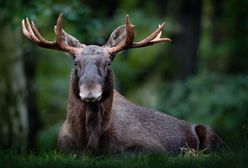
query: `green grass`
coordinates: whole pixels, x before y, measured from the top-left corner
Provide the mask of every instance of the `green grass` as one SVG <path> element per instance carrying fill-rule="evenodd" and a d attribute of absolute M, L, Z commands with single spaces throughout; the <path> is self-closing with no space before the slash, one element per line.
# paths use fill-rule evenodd
<path fill-rule="evenodd" d="M 177 167 L 191 167 L 202 168 L 206 167 L 208 168 L 223 167 L 240 168 L 248 166 L 248 159 L 247 150 L 244 149 L 237 152 L 233 152 L 213 154 L 204 154 L 200 153 L 193 155 L 181 155 L 177 156 L 158 154 L 121 155 L 115 156 L 102 156 L 98 157 L 90 156 L 82 155 L 84 156 L 79 156 L 64 154 L 59 153 L 55 151 L 42 152 L 34 153 L 30 153 L 11 151 L 0 151 L 0 168 L 10 168 L 14 167 L 23 168 L 36 167 L 34 168 L 44 167 L 48 168 L 50 167 L 54 168 L 59 167 L 94 167 L 105 168 L 114 167 L 119 168 L 126 167 L 135 168 L 162 167 Z"/>

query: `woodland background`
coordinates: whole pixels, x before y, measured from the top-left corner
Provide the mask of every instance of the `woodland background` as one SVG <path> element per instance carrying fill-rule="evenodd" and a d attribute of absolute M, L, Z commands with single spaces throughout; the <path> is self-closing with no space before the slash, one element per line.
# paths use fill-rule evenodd
<path fill-rule="evenodd" d="M 244 0 L 155 0 L 151 1 L 133 0 L 44 0 L 0 0 L 0 146 L 0 150 L 13 149 L 21 149 L 26 151 L 47 150 L 56 149 L 57 133 L 66 115 L 66 108 L 70 74 L 73 63 L 71 58 L 61 52 L 40 48 L 24 37 L 21 32 L 21 20 L 27 17 L 35 21 L 41 33 L 48 39 L 52 40 L 54 36 L 53 27 L 59 14 L 64 13 L 64 29 L 85 44 L 94 44 L 103 45 L 113 30 L 120 25 L 124 24 L 126 13 L 130 16 L 132 23 L 136 25 L 136 41 L 140 40 L 157 28 L 159 23 L 165 22 L 163 36 L 172 38 L 173 42 L 144 48 L 125 51 L 118 55 L 114 61 L 113 66 L 116 78 L 116 89 L 132 101 L 144 106 L 153 108 L 179 118 L 190 122 L 207 124 L 215 130 L 234 151 L 238 151 L 247 146 L 248 128 L 248 35 L 248 22 L 247 13 L 248 1 Z"/>

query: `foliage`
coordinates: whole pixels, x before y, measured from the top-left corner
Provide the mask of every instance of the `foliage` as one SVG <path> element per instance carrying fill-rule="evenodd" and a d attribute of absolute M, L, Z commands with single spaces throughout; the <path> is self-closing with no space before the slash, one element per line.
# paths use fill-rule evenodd
<path fill-rule="evenodd" d="M 243 56 L 247 54 L 248 50 L 247 43 L 248 45 L 247 33 L 248 29 L 247 25 L 248 21 L 248 18 L 246 14 L 248 2 L 243 0 L 228 0 L 222 3 L 220 2 L 208 1 L 204 1 L 203 15 L 202 22 L 203 26 L 201 43 L 199 49 L 200 49 L 201 61 L 200 59 L 201 64 L 200 68 L 206 67 L 213 70 L 218 71 L 232 73 L 236 74 L 242 72 L 247 72 L 247 66 L 248 58 Z M 213 4 L 217 4 L 216 10 L 213 6 Z"/>
<path fill-rule="evenodd" d="M 219 130 L 227 131 L 236 129 L 247 123 L 248 99 L 247 95 L 248 93 L 248 86 L 247 77 L 242 75 L 238 76 L 232 76 L 221 74 L 212 73 L 204 72 L 192 77 L 191 77 L 185 81 L 179 81 L 172 84 L 168 84 L 161 88 L 160 97 L 158 104 L 158 108 L 162 111 L 164 111 L 174 116 L 188 120 L 192 122 L 199 122 L 208 124 Z"/>

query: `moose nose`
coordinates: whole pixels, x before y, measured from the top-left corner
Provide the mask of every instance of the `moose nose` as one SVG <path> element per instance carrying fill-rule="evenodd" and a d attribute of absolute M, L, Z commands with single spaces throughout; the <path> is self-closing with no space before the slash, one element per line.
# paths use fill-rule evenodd
<path fill-rule="evenodd" d="M 101 100 L 101 95 L 100 95 L 96 97 L 92 95 L 92 94 L 85 97 L 80 94 L 81 100 L 85 102 L 96 102 Z"/>
<path fill-rule="evenodd" d="M 101 85 L 95 84 L 96 85 L 92 85 L 90 89 L 87 85 L 84 85 L 80 86 L 80 90 L 79 95 L 81 100 L 85 102 L 96 102 L 101 100 L 102 94 L 102 90 Z"/>

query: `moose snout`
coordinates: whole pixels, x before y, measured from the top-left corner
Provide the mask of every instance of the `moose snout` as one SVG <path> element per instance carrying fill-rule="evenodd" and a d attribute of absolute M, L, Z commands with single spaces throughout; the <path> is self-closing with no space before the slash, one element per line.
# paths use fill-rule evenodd
<path fill-rule="evenodd" d="M 99 84 L 96 85 L 92 87 L 91 85 L 91 87 L 83 86 L 80 87 L 80 91 L 79 95 L 82 101 L 87 102 L 96 102 L 101 100 L 102 94 L 102 90 L 101 85 L 97 85 Z"/>

